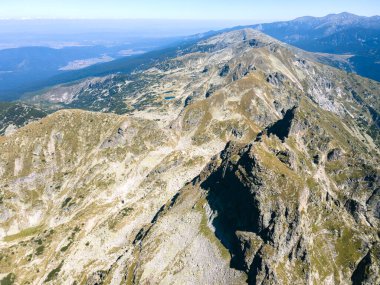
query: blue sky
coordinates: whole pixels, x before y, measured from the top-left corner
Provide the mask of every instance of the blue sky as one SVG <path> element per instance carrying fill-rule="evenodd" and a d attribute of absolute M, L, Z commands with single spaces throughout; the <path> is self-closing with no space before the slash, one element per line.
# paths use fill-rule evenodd
<path fill-rule="evenodd" d="M 288 19 L 306 15 L 319 16 L 346 11 L 366 16 L 380 14 L 380 0 L 319 0 L 315 1 L 299 0 L 187 0 L 0 0 L 0 18 L 5 19 L 35 18 L 88 19 L 116 19 L 192 19 L 196 20 L 203 19 L 213 20 L 217 19 L 248 20 L 260 21 Z"/>

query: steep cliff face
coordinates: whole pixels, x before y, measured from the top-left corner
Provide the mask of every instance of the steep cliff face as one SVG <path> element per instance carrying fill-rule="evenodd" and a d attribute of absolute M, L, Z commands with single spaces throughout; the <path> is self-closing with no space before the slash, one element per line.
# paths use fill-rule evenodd
<path fill-rule="evenodd" d="M 118 102 L 129 108 L 127 114 L 122 115 L 75 110 L 61 110 L 0 139 L 0 278 L 17 283 L 88 284 L 239 284 L 247 282 L 253 284 L 378 284 L 379 271 L 379 130 L 378 121 L 380 84 L 310 61 L 311 55 L 284 45 L 256 31 L 243 30 L 224 34 L 200 42 L 186 50 L 176 58 L 158 63 L 156 67 L 136 76 L 133 82 L 120 81 L 120 75 L 111 77 L 95 86 L 84 85 L 91 90 L 70 96 L 70 102 L 59 101 L 70 109 L 80 102 L 87 102 L 86 109 L 104 106 L 105 111 L 117 112 L 108 102 Z M 110 94 L 98 91 L 112 87 L 115 97 L 108 100 Z"/>

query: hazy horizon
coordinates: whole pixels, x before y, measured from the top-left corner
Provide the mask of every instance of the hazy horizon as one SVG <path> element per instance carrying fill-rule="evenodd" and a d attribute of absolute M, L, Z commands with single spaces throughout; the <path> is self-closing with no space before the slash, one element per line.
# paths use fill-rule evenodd
<path fill-rule="evenodd" d="M 0 49 L 14 48 L 28 46 L 42 46 L 56 48 L 71 46 L 98 45 L 116 45 L 139 39 L 146 39 L 173 38 L 187 36 L 206 32 L 214 30 L 220 30 L 237 26 L 241 26 L 275 22 L 280 21 L 286 21 L 286 19 L 258 19 L 254 20 L 246 19 L 238 19 L 234 20 L 230 19 L 211 19 L 207 20 L 197 19 L 90 19 L 0 19 Z"/>
<path fill-rule="evenodd" d="M 14 48 L 26 46 L 43 46 L 57 48 L 69 46 L 98 45 L 111 45 L 132 42 L 138 39 L 146 39 L 173 38 L 187 36 L 207 32 L 213 30 L 219 30 L 240 25 L 249 25 L 259 23 L 259 21 L 243 20 L 236 21 L 230 20 L 190 20 L 134 19 L 128 19 L 120 20 L 110 19 L 106 20 L 92 19 L 38 19 L 33 20 L 0 20 L 0 49 Z"/>
<path fill-rule="evenodd" d="M 153 19 L 174 20 L 178 19 L 189 20 L 246 20 L 263 21 L 288 20 L 303 16 L 322 16 L 333 13 L 348 12 L 365 16 L 371 16 L 380 14 L 380 6 L 377 0 L 345 0 L 343 6 L 341 1 L 321 0 L 317 2 L 307 2 L 300 0 L 281 1 L 277 0 L 258 1 L 252 0 L 235 0 L 232 6 L 230 1 L 222 0 L 195 0 L 187 2 L 170 0 L 163 0 L 159 1 L 147 0 L 138 2 L 127 0 L 110 0 L 106 2 L 98 0 L 68 0 L 64 1 L 54 0 L 15 0 L 0 3 L 0 19 L 145 19 Z"/>

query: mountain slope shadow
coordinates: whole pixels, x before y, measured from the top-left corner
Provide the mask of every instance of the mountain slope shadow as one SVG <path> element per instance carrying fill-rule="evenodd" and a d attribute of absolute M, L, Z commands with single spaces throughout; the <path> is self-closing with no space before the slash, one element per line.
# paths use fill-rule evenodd
<path fill-rule="evenodd" d="M 251 145 L 242 150 L 242 155 L 239 160 L 239 167 L 228 161 L 209 176 L 200 186 L 208 192 L 206 198 L 211 209 L 216 214 L 212 222 L 215 229 L 215 235 L 230 252 L 231 256 L 231 261 L 230 266 L 235 269 L 244 271 L 248 273 L 250 268 L 254 267 L 245 260 L 245 249 L 242 248 L 241 241 L 237 235 L 237 232 L 243 232 L 254 233 L 264 240 L 268 240 L 268 236 L 262 225 L 259 204 L 255 193 L 254 188 L 262 185 L 261 179 L 253 173 L 261 170 L 255 159 L 249 156 Z M 230 148 L 231 142 L 226 147 L 222 154 L 223 158 L 231 157 Z M 249 181 L 245 176 L 244 172 L 250 173 Z"/>
<path fill-rule="evenodd" d="M 230 267 L 248 273 L 248 283 L 255 284 L 256 274 L 262 267 L 261 248 L 263 244 L 273 243 L 274 222 L 277 217 L 273 211 L 270 215 L 269 225 L 264 225 L 262 208 L 260 196 L 267 186 L 265 181 L 268 170 L 262 167 L 259 159 L 253 150 L 263 134 L 273 134 L 283 141 L 288 137 L 298 107 L 294 107 L 285 112 L 284 117 L 268 127 L 257 137 L 256 141 L 244 147 L 229 142 L 220 155 L 222 162 L 200 185 L 202 189 L 206 190 L 206 199 L 213 214 L 211 221 L 215 231 L 215 235 L 229 251 L 231 255 Z M 259 247 L 255 246 L 253 240 L 259 240 L 261 244 Z"/>
<path fill-rule="evenodd" d="M 274 123 L 266 129 L 266 131 L 268 135 L 273 134 L 277 136 L 280 140 L 284 141 L 286 137 L 288 137 L 290 130 L 292 121 L 294 118 L 297 107 L 296 106 L 291 109 L 287 110 L 284 115 L 283 119 L 280 120 Z"/>

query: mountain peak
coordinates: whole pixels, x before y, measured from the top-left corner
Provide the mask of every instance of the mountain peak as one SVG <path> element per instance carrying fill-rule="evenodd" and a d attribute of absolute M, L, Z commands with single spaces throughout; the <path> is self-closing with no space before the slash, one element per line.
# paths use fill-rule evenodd
<path fill-rule="evenodd" d="M 351 17 L 349 18 L 356 17 L 354 18 L 360 17 L 362 17 L 355 14 L 347 12 L 342 12 L 340 13 L 333 13 L 329 14 L 326 16 L 324 17 L 342 17 L 346 18 Z"/>
<path fill-rule="evenodd" d="M 360 16 L 347 12 L 341 12 L 343 13 L 334 14 L 330 14 L 324 17 L 321 17 L 327 20 L 355 20 L 363 18 L 365 16 Z"/>
<path fill-rule="evenodd" d="M 234 46 L 239 45 L 242 43 L 247 43 L 252 47 L 256 46 L 256 47 L 268 45 L 274 43 L 280 43 L 277 40 L 255 29 L 249 28 L 242 28 L 244 29 L 235 30 L 224 33 L 222 33 L 207 39 L 199 43 L 199 45 L 208 45 L 213 44 L 211 45 Z"/>
<path fill-rule="evenodd" d="M 340 13 L 334 13 L 326 15 L 327 16 L 320 17 L 306 16 L 297 18 L 292 22 L 324 22 L 329 21 L 327 22 L 336 21 L 351 21 L 360 19 L 365 18 L 364 16 L 360 16 L 347 12 L 344 12 Z"/>

